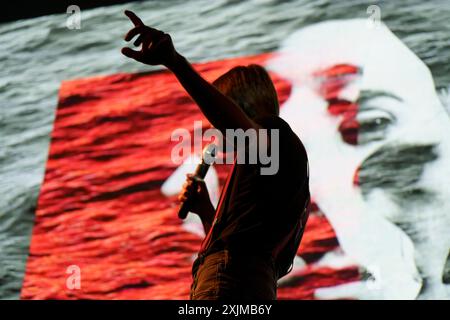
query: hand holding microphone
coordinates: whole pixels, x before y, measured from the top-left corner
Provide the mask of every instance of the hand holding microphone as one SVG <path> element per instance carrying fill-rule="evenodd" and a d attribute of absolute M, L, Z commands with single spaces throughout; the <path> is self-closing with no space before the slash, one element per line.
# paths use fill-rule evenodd
<path fill-rule="evenodd" d="M 189 211 L 196 213 L 203 219 L 207 218 L 211 215 L 211 211 L 214 212 L 214 208 L 211 202 L 207 188 L 204 179 L 209 168 L 216 156 L 217 145 L 213 144 L 209 144 L 203 149 L 202 160 L 200 164 L 196 167 L 195 173 L 187 175 L 187 179 L 178 198 L 181 202 L 180 208 L 177 216 L 181 219 L 185 219 Z"/>

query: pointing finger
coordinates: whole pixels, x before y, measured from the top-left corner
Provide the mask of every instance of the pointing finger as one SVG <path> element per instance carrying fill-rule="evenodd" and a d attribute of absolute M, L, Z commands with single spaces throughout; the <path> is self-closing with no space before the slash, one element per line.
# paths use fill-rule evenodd
<path fill-rule="evenodd" d="M 130 19 L 135 26 L 137 26 L 144 25 L 144 24 L 140 18 L 133 12 L 129 10 L 125 10 L 124 12 L 126 16 Z"/>

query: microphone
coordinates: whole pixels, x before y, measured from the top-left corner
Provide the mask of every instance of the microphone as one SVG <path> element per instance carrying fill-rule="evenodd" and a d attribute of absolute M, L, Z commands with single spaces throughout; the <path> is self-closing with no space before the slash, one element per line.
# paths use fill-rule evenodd
<path fill-rule="evenodd" d="M 214 143 L 210 143 L 204 148 L 202 152 L 202 160 L 200 164 L 198 164 L 194 173 L 194 176 L 201 179 L 204 179 L 210 166 L 214 161 L 217 154 L 217 147 Z M 178 217 L 181 219 L 185 219 L 189 211 L 189 206 L 190 202 L 187 198 L 180 206 L 178 213 Z"/>

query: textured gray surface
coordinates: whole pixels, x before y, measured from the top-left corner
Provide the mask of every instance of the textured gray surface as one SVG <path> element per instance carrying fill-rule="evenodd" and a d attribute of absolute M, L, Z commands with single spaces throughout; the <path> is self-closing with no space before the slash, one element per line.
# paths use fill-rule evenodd
<path fill-rule="evenodd" d="M 19 21 L 0 25 L 0 298 L 11 299 L 19 297 L 38 192 L 43 178 L 51 129 L 57 100 L 57 94 L 61 81 L 68 79 L 121 72 L 139 72 L 150 68 L 125 59 L 119 51 L 123 44 L 122 37 L 131 25 L 121 13 L 125 7 L 138 13 L 145 22 L 171 34 L 178 50 L 192 61 L 202 61 L 271 51 L 276 50 L 283 38 L 305 25 L 331 19 L 367 17 L 366 9 L 373 2 L 365 1 L 208 1 L 166 1 L 158 0 L 82 11 L 81 30 L 70 30 L 66 28 L 66 15 L 54 15 Z M 378 1 L 381 11 L 381 18 L 431 69 L 439 91 L 446 89 L 450 82 L 450 24 L 450 1 Z"/>

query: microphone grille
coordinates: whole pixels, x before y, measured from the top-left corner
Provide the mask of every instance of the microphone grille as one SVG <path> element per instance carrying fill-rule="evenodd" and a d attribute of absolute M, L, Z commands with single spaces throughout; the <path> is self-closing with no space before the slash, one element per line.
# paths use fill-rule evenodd
<path fill-rule="evenodd" d="M 217 145 L 213 143 L 211 143 L 204 147 L 202 154 L 203 161 L 207 163 L 208 164 L 212 164 L 214 161 L 217 155 Z"/>

